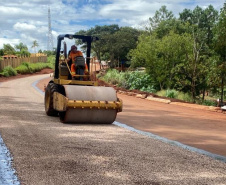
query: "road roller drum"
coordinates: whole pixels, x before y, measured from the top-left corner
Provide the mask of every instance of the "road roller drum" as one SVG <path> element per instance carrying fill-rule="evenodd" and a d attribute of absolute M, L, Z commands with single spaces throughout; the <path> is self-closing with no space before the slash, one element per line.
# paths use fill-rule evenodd
<path fill-rule="evenodd" d="M 117 98 L 116 93 L 114 89 L 110 87 L 90 86 L 78 86 L 64 85 L 64 90 L 63 95 L 59 93 L 54 93 L 54 108 L 59 111 L 60 120 L 65 123 L 69 122 L 82 123 L 104 123 L 109 124 L 113 123 L 116 117 L 117 112 L 121 111 L 122 102 Z"/>

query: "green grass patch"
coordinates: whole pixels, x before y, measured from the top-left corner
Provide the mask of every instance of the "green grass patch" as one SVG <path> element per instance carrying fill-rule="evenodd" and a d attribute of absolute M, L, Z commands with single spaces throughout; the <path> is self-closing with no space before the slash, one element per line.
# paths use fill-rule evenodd
<path fill-rule="evenodd" d="M 167 90 L 162 90 L 157 92 L 156 94 L 159 96 L 172 98 L 182 100 L 188 102 L 192 102 L 192 100 L 191 96 L 187 93 L 180 92 L 173 89 L 174 90 L 169 89 Z"/>

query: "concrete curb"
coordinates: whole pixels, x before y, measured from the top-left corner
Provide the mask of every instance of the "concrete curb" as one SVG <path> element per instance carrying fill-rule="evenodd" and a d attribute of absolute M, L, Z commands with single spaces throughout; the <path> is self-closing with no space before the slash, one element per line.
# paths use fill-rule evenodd
<path fill-rule="evenodd" d="M 221 111 L 221 108 L 220 107 L 208 106 L 203 105 L 193 104 L 178 102 L 171 102 L 171 104 L 176 105 L 187 107 L 196 109 L 207 110 L 215 112 Z"/>
<path fill-rule="evenodd" d="M 169 104 L 171 103 L 171 101 L 166 99 L 156 98 L 152 96 L 148 96 L 146 99 L 150 101 L 155 101 L 164 103 Z"/>
<path fill-rule="evenodd" d="M 206 110 L 216 112 L 223 112 L 221 108 L 220 107 L 208 106 L 195 104 L 179 102 L 170 102 L 172 101 L 167 99 L 157 98 L 152 96 L 148 96 L 145 94 L 139 94 L 132 92 L 127 92 L 119 90 L 118 93 L 121 94 L 127 95 L 129 96 L 133 96 L 137 98 L 149 100 L 147 101 L 154 101 L 163 103 L 168 104 L 177 105 L 187 107 L 194 109 Z"/>

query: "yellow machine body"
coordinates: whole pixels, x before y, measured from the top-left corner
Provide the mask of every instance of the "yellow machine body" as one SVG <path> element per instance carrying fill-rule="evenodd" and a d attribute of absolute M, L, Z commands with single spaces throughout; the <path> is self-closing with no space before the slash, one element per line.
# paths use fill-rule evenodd
<path fill-rule="evenodd" d="M 45 111 L 48 116 L 59 116 L 62 123 L 102 123 L 110 124 L 114 122 L 116 118 L 117 113 L 122 111 L 123 102 L 117 97 L 116 91 L 111 87 L 106 87 L 98 86 L 98 82 L 91 78 L 91 71 L 89 70 L 89 75 L 74 75 L 75 79 L 72 79 L 71 76 L 70 66 L 68 65 L 66 60 L 60 61 L 56 59 L 55 71 L 53 80 L 50 81 L 46 89 L 45 94 Z M 78 37 L 83 39 L 87 39 L 91 43 L 89 36 L 80 36 L 72 35 L 74 37 Z M 58 43 L 58 52 L 60 47 Z M 89 65 L 89 69 L 93 67 Z M 65 36 L 70 37 L 71 35 L 67 35 Z M 60 38 L 62 41 L 62 36 L 60 36 Z"/>

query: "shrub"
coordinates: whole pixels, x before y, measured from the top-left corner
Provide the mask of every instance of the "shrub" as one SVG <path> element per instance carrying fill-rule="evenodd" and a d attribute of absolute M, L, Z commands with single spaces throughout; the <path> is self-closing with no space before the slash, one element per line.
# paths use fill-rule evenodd
<path fill-rule="evenodd" d="M 187 93 L 179 92 L 178 95 L 177 99 L 184 100 L 182 101 L 192 102 L 192 98 L 191 95 L 190 95 Z"/>
<path fill-rule="evenodd" d="M 47 61 L 48 63 L 53 64 L 55 63 L 55 55 L 50 55 L 49 57 L 48 55 Z"/>
<path fill-rule="evenodd" d="M 118 70 L 114 69 L 109 69 L 111 70 L 108 70 L 104 77 L 100 78 L 107 82 L 113 84 L 118 84 L 120 76 L 120 74 Z"/>
<path fill-rule="evenodd" d="M 15 69 L 18 73 L 23 74 L 28 74 L 36 72 L 41 70 L 45 68 L 53 68 L 53 65 L 50 63 L 29 63 L 25 62 L 23 63 L 19 66 L 16 68 Z"/>
<path fill-rule="evenodd" d="M 165 96 L 166 92 L 166 90 L 162 90 L 155 93 L 159 96 Z"/>
<path fill-rule="evenodd" d="M 167 91 L 166 89 L 166 93 L 165 96 L 169 98 L 177 98 L 178 96 L 178 92 L 176 90 L 172 89 L 173 90 L 168 89 Z"/>
<path fill-rule="evenodd" d="M 205 100 L 200 104 L 204 105 L 211 106 L 217 106 L 217 102 L 212 100 Z"/>
<path fill-rule="evenodd" d="M 118 80 L 118 86 L 126 89 L 129 89 L 129 86 L 127 81 L 128 81 L 130 74 L 129 72 L 120 72 L 119 79 L 118 78 L 119 82 Z"/>
<path fill-rule="evenodd" d="M 136 72 L 131 72 L 129 76 L 127 81 L 129 89 L 136 89 L 144 91 L 153 92 L 155 92 L 154 86 L 151 78 L 147 73 L 143 72 L 135 71 Z"/>
<path fill-rule="evenodd" d="M 23 63 L 19 66 L 15 68 L 16 71 L 21 74 L 28 74 L 33 72 L 30 66 L 30 63 L 25 62 Z"/>
<path fill-rule="evenodd" d="M 153 85 L 150 85 L 146 87 L 143 87 L 139 90 L 146 92 L 155 93 L 156 91 L 156 90 Z"/>
<path fill-rule="evenodd" d="M 4 71 L 0 73 L 2 75 L 6 77 L 12 76 L 16 76 L 17 75 L 17 71 L 10 66 L 5 67 L 3 70 Z"/>
<path fill-rule="evenodd" d="M 134 71 L 136 72 L 119 72 L 119 71 L 115 69 L 111 69 L 107 71 L 107 72 L 101 79 L 107 82 L 112 84 L 116 84 L 120 87 L 127 89 L 135 89 L 147 92 L 156 92 L 156 90 L 154 88 L 154 84 L 153 86 L 152 81 L 149 75 L 144 72 Z"/>

